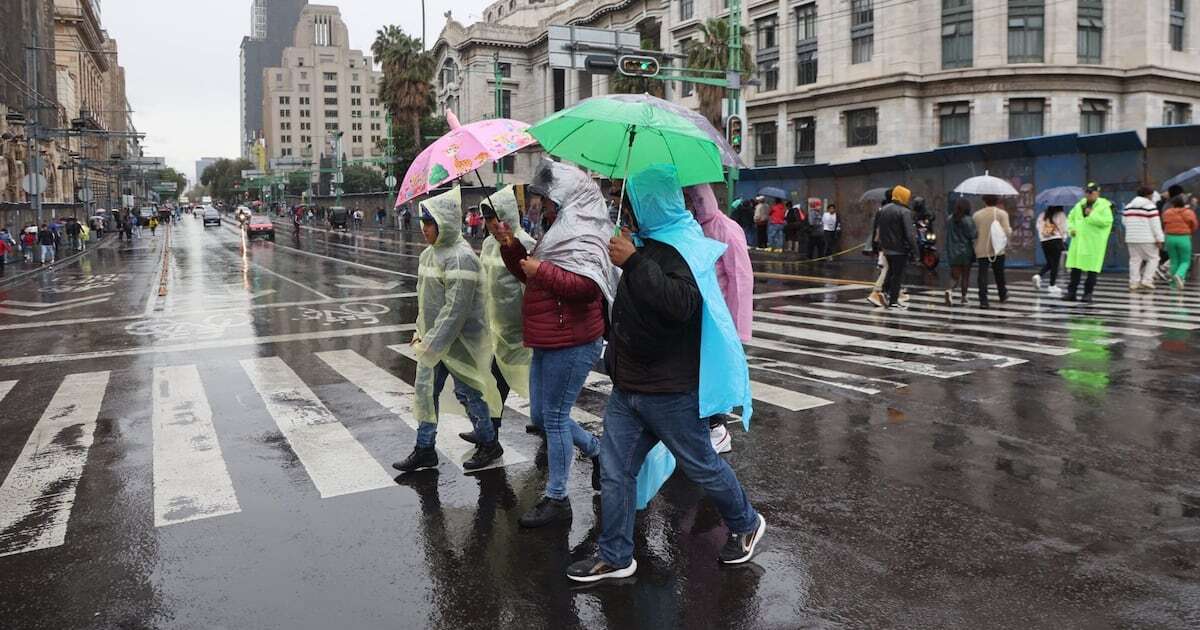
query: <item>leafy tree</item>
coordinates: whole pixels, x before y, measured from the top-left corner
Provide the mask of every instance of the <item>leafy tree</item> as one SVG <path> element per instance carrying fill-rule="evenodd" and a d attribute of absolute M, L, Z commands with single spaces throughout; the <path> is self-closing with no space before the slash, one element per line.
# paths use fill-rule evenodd
<path fill-rule="evenodd" d="M 166 166 L 166 168 L 155 171 L 149 173 L 148 179 L 153 182 L 155 180 L 164 183 L 172 182 L 176 184 L 176 191 L 173 193 L 161 193 L 162 199 L 175 198 L 183 194 L 187 186 L 187 180 L 185 176 L 172 168 Z"/>
<path fill-rule="evenodd" d="M 310 190 L 310 173 L 306 171 L 288 172 L 286 186 L 285 190 L 288 195 L 298 196 L 303 194 L 305 191 Z"/>
<path fill-rule="evenodd" d="M 397 186 L 401 182 L 418 153 L 407 148 L 413 146 L 412 129 L 402 126 L 393 126 L 393 146 L 397 148 L 397 162 L 393 171 L 398 181 Z M 422 140 L 441 137 L 450 131 L 444 116 L 428 115 L 421 119 L 421 132 Z M 381 149 L 385 148 L 386 141 L 382 140 L 377 144 Z"/>
<path fill-rule="evenodd" d="M 687 67 L 695 69 L 726 71 L 730 69 L 729 62 L 730 49 L 728 45 L 729 25 L 726 19 L 710 18 L 699 26 L 700 42 L 688 50 Z M 700 101 L 699 111 L 717 128 L 722 127 L 722 100 L 725 96 L 725 88 L 700 84 L 696 85 Z M 753 67 L 753 59 L 748 43 L 751 34 L 746 27 L 742 27 L 741 65 L 743 78 L 749 77 Z"/>
<path fill-rule="evenodd" d="M 351 164 L 342 169 L 344 180 L 342 188 L 346 194 L 373 192 L 385 191 L 384 175 L 378 170 L 369 166 L 357 164 Z"/>
<path fill-rule="evenodd" d="M 232 204 L 237 202 L 239 193 L 234 190 L 235 185 L 242 180 L 240 171 L 253 169 L 254 165 L 249 160 L 240 158 L 233 160 L 222 158 L 206 169 L 201 177 L 201 184 L 208 188 L 215 200 L 222 200 Z"/>
<path fill-rule="evenodd" d="M 421 130 L 421 119 L 434 109 L 432 82 L 435 70 L 435 62 L 430 52 L 425 51 L 422 40 L 408 35 L 399 26 L 389 25 L 378 30 L 376 38 L 371 48 L 372 53 L 382 66 L 384 76 L 378 88 L 379 96 L 392 117 L 396 128 L 402 122 L 409 125 L 413 154 L 418 154 L 423 145 Z"/>
<path fill-rule="evenodd" d="M 609 89 L 612 93 L 635 94 L 648 94 L 661 98 L 665 98 L 665 88 L 664 81 L 656 78 L 636 77 L 627 76 L 617 72 L 609 76 Z M 644 36 L 641 41 L 641 49 L 646 50 L 662 50 L 654 44 L 653 40 Z"/>

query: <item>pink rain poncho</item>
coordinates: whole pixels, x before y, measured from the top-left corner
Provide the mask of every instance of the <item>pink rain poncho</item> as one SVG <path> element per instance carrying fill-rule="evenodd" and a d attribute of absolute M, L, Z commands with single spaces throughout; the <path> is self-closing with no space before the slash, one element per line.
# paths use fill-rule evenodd
<path fill-rule="evenodd" d="M 718 283 L 734 322 L 740 339 L 744 342 L 750 341 L 752 334 L 753 308 L 753 272 L 744 231 L 738 224 L 719 210 L 715 196 L 709 184 L 702 184 L 684 188 L 688 204 L 692 208 L 705 236 L 727 245 L 726 251 L 718 260 L 716 264 Z"/>

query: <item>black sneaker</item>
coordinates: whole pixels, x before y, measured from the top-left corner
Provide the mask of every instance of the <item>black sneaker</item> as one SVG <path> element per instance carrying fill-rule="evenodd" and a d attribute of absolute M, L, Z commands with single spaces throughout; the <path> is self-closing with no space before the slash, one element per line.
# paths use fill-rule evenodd
<path fill-rule="evenodd" d="M 427 448 L 416 447 L 410 455 L 402 461 L 391 464 L 393 468 L 399 471 L 407 473 L 437 467 L 439 463 L 437 454 L 433 447 L 425 447 Z"/>
<path fill-rule="evenodd" d="M 740 534 L 731 534 L 726 543 L 719 553 L 719 559 L 724 564 L 738 564 L 746 562 L 752 558 L 757 544 L 761 539 L 766 529 L 765 519 L 759 513 L 759 520 L 757 528 L 751 532 Z"/>
<path fill-rule="evenodd" d="M 479 445 L 470 459 L 463 463 L 463 467 L 465 471 L 472 471 L 484 468 L 499 460 L 503 455 L 504 451 L 498 440 L 493 440 L 492 442 Z"/>
<path fill-rule="evenodd" d="M 592 467 L 591 478 L 591 485 L 593 490 L 597 492 L 601 491 L 601 469 L 599 456 L 591 458 Z"/>
<path fill-rule="evenodd" d="M 554 499 L 543 496 L 536 505 L 518 519 L 520 526 L 527 528 L 538 528 L 557 521 L 570 521 L 574 517 L 569 499 Z"/>
<path fill-rule="evenodd" d="M 539 435 L 544 433 L 543 428 L 531 423 L 525 425 L 525 432 L 531 434 L 535 434 Z"/>
<path fill-rule="evenodd" d="M 1078 301 L 1078 299 L 1075 294 L 1071 293 L 1069 293 L 1063 297 L 1063 300 L 1067 302 L 1074 302 Z"/>
<path fill-rule="evenodd" d="M 594 557 L 573 563 L 568 567 L 567 577 L 573 581 L 589 583 L 609 579 L 620 579 L 630 577 L 636 572 L 637 566 L 636 560 L 632 559 L 627 567 L 621 568 L 613 567 L 598 557 Z"/>
<path fill-rule="evenodd" d="M 1092 294 L 1086 292 L 1082 297 L 1080 301 L 1087 304 L 1092 304 L 1093 300 Z"/>
<path fill-rule="evenodd" d="M 474 431 L 462 432 L 457 435 L 465 441 L 472 444 L 479 444 L 479 441 Z M 500 429 L 502 424 L 502 420 L 497 418 L 491 419 L 495 435 L 496 435 L 498 439 Z"/>

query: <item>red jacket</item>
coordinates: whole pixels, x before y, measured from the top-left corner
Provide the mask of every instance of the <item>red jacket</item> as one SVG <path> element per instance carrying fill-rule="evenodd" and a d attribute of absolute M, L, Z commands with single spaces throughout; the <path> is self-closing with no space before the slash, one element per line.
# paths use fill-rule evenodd
<path fill-rule="evenodd" d="M 787 207 L 782 203 L 777 203 L 771 206 L 769 220 L 770 224 L 777 225 L 786 224 Z"/>
<path fill-rule="evenodd" d="M 573 347 L 594 341 L 605 333 L 604 298 L 600 289 L 592 280 L 562 269 L 551 263 L 543 261 L 536 275 L 531 279 L 527 279 L 519 264 L 528 254 L 524 247 L 516 238 L 511 246 L 501 246 L 501 254 L 506 266 L 513 275 L 526 285 L 522 304 L 524 345 L 531 348 L 554 349 Z"/>

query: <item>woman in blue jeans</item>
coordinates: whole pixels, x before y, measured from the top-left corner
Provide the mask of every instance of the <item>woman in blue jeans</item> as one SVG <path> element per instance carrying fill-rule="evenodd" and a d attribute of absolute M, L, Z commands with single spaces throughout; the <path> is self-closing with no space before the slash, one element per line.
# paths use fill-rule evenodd
<path fill-rule="evenodd" d="M 526 285 L 522 305 L 524 344 L 533 349 L 530 376 L 531 414 L 534 428 L 544 431 L 547 444 L 548 480 L 544 497 L 518 521 L 525 527 L 536 527 L 573 518 L 566 486 L 575 447 L 593 461 L 592 489 L 599 490 L 597 457 L 600 451 L 598 438 L 582 428 L 569 415 L 586 379 L 600 357 L 606 325 L 605 313 L 616 285 L 617 273 L 608 256 L 608 240 L 614 231 L 602 193 L 590 177 L 575 167 L 544 159 L 528 188 L 533 205 L 541 209 L 544 224 L 550 225 L 541 241 L 529 252 L 506 225 L 498 229 L 502 257 L 508 270 Z"/>

